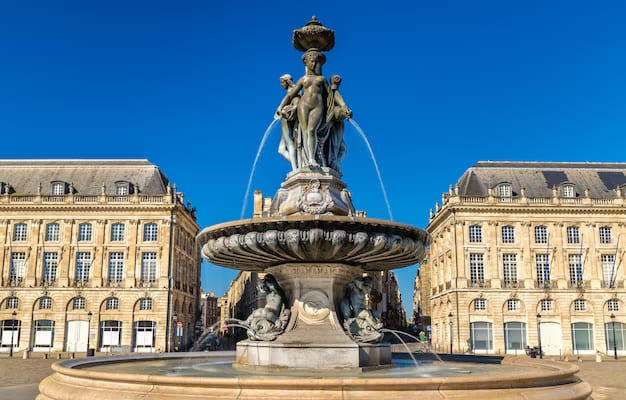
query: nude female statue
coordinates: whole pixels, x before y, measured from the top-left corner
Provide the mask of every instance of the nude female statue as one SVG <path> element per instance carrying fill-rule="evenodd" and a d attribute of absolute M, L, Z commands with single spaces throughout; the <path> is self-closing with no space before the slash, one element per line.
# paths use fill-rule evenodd
<path fill-rule="evenodd" d="M 325 56 L 320 52 L 316 50 L 309 50 L 301 57 L 306 67 L 306 74 L 290 89 L 278 108 L 279 111 L 303 90 L 304 91 L 297 105 L 297 110 L 298 120 L 303 142 L 303 152 L 299 167 L 319 167 L 320 165 L 316 157 L 318 132 L 325 118 L 326 110 L 326 99 L 330 90 L 328 83 L 325 77 L 321 75 L 321 67 L 326 61 Z"/>

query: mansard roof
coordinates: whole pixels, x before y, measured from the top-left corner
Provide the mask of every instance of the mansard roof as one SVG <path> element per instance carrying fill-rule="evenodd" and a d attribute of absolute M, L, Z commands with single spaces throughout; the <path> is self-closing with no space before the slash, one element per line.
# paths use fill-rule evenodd
<path fill-rule="evenodd" d="M 488 196 L 488 188 L 494 188 L 502 183 L 510 183 L 513 195 L 519 195 L 523 186 L 527 197 L 552 197 L 552 187 L 558 187 L 563 184 L 574 184 L 576 197 L 584 195 L 585 188 L 589 190 L 589 196 L 593 198 L 616 198 L 616 188 L 626 184 L 626 163 L 557 162 L 506 162 L 480 161 L 466 171 L 461 177 L 457 183 L 460 196 Z"/>
<path fill-rule="evenodd" d="M 166 194 L 168 179 L 158 167 L 145 159 L 63 159 L 41 160 L 0 160 L 0 181 L 10 185 L 13 193 L 20 194 L 36 194 L 40 185 L 44 194 L 49 192 L 52 182 L 63 182 L 73 185 L 74 193 L 81 194 L 101 194 L 103 185 L 105 186 L 105 194 L 116 194 L 116 182 L 125 181 L 134 186 L 138 185 L 138 193 L 155 194 Z"/>

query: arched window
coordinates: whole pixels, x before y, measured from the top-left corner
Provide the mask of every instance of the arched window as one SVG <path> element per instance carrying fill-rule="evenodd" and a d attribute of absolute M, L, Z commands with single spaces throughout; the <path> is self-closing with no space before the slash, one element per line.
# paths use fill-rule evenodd
<path fill-rule="evenodd" d="M 119 299 L 115 297 L 110 297 L 106 299 L 105 308 L 107 310 L 118 310 L 119 308 Z"/>
<path fill-rule="evenodd" d="M 51 194 L 55 196 L 58 196 L 66 194 L 66 183 L 61 181 L 55 181 L 51 183 Z"/>
<path fill-rule="evenodd" d="M 576 196 L 575 187 L 573 184 L 569 183 L 565 183 L 560 186 L 560 190 L 562 198 L 575 198 Z"/>
<path fill-rule="evenodd" d="M 6 309 L 18 309 L 19 307 L 19 299 L 16 297 L 8 297 L 6 300 Z"/>
<path fill-rule="evenodd" d="M 72 308 L 75 310 L 81 310 L 85 309 L 85 298 L 83 297 L 75 297 L 73 300 L 72 304 Z"/>
<path fill-rule="evenodd" d="M 47 296 L 45 297 L 40 298 L 39 303 L 39 309 L 51 309 L 52 307 L 52 298 Z"/>
<path fill-rule="evenodd" d="M 482 298 L 476 298 L 478 299 L 474 299 L 474 311 L 486 311 L 486 299 Z"/>
<path fill-rule="evenodd" d="M 153 303 L 151 298 L 143 298 L 141 299 L 140 300 L 139 309 L 142 310 L 152 310 Z"/>
<path fill-rule="evenodd" d="M 126 195 L 130 194 L 130 192 L 131 186 L 129 182 L 125 181 L 117 181 L 116 183 L 115 181 L 116 189 L 116 195 Z"/>

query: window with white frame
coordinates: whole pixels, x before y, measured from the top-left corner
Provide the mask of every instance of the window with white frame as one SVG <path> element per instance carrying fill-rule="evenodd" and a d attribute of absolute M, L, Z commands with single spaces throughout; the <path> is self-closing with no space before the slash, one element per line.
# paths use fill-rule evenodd
<path fill-rule="evenodd" d="M 478 243 L 482 242 L 482 227 L 479 225 L 473 225 L 469 226 L 469 242 L 474 243 Z"/>
<path fill-rule="evenodd" d="M 605 324 L 605 336 L 607 347 L 606 345 L 607 354 L 615 349 L 618 351 L 622 351 L 626 350 L 626 338 L 625 331 L 623 323 L 615 322 L 609 322 Z"/>
<path fill-rule="evenodd" d="M 602 274 L 603 280 L 603 287 L 608 288 L 613 287 L 615 278 L 615 254 L 602 254 L 601 257 Z"/>
<path fill-rule="evenodd" d="M 599 233 L 600 243 L 605 244 L 610 244 L 611 242 L 611 228 L 606 226 L 599 228 Z"/>
<path fill-rule="evenodd" d="M 119 309 L 119 299 L 115 297 L 110 297 L 106 299 L 106 303 L 105 306 L 106 310 L 115 310 Z"/>
<path fill-rule="evenodd" d="M 58 252 L 44 252 L 43 257 L 44 262 L 43 263 L 43 275 L 42 279 L 44 284 L 51 284 L 55 282 L 57 277 L 58 261 Z"/>
<path fill-rule="evenodd" d="M 505 286 L 512 287 L 516 286 L 518 282 L 517 269 L 516 254 L 503 254 L 503 274 Z"/>
<path fill-rule="evenodd" d="M 553 300 L 551 299 L 542 299 L 541 302 L 541 311 L 544 312 L 549 312 L 553 311 Z"/>
<path fill-rule="evenodd" d="M 140 310 L 151 310 L 152 308 L 152 299 L 150 298 L 142 298 L 140 301 Z"/>
<path fill-rule="evenodd" d="M 18 309 L 19 307 L 19 299 L 16 297 L 8 297 L 6 301 L 6 309 Z"/>
<path fill-rule="evenodd" d="M 470 276 L 472 285 L 483 285 L 485 280 L 484 271 L 483 253 L 470 253 L 469 257 L 470 259 Z"/>
<path fill-rule="evenodd" d="M 100 333 L 99 337 L 100 343 L 100 347 L 109 347 L 118 346 L 121 344 L 122 326 L 122 322 L 120 321 L 107 320 L 100 323 Z"/>
<path fill-rule="evenodd" d="M 83 297 L 75 297 L 73 300 L 73 309 L 76 310 L 81 310 L 85 309 L 85 298 Z"/>
<path fill-rule="evenodd" d="M 492 323 L 488 322 L 471 322 L 470 325 L 470 335 L 471 351 L 489 351 L 493 349 L 493 336 Z"/>
<path fill-rule="evenodd" d="M 536 226 L 534 229 L 534 239 L 536 244 L 547 244 L 548 240 L 547 227 L 545 226 Z"/>
<path fill-rule="evenodd" d="M 116 184 L 116 195 L 128 195 L 129 193 L 129 183 L 125 182 L 120 182 Z"/>
<path fill-rule="evenodd" d="M 92 239 L 92 224 L 88 223 L 81 223 L 79 226 L 79 233 L 78 240 L 81 241 L 91 241 Z"/>
<path fill-rule="evenodd" d="M 607 303 L 607 308 L 609 312 L 618 312 L 619 310 L 619 301 L 616 299 L 609 299 Z"/>
<path fill-rule="evenodd" d="M 77 285 L 82 285 L 86 284 L 89 280 L 90 275 L 91 257 L 91 252 L 76 252 L 76 271 L 75 278 Z"/>
<path fill-rule="evenodd" d="M 507 300 L 507 310 L 511 312 L 519 312 L 520 310 L 520 300 L 516 299 L 511 299 Z"/>
<path fill-rule="evenodd" d="M 514 243 L 515 241 L 515 230 L 513 226 L 510 226 L 506 225 L 508 226 L 503 226 L 501 231 L 502 235 L 502 243 Z"/>
<path fill-rule="evenodd" d="M 52 307 L 52 298 L 45 296 L 47 297 L 42 297 L 39 301 L 39 309 L 51 309 Z"/>
<path fill-rule="evenodd" d="M 157 239 L 158 228 L 156 223 L 146 223 L 148 224 L 144 224 L 143 241 L 156 241 Z"/>
<path fill-rule="evenodd" d="M 124 267 L 124 252 L 110 252 L 109 255 L 108 281 L 109 285 L 113 285 L 118 284 L 122 281 L 123 277 Z"/>
<path fill-rule="evenodd" d="M 53 183 L 52 184 L 52 189 L 51 191 L 52 195 L 64 195 L 65 193 L 65 183 L 63 182 L 55 182 Z"/>
<path fill-rule="evenodd" d="M 575 196 L 574 186 L 567 184 L 569 185 L 564 185 L 561 187 L 562 195 L 565 198 L 574 198 Z"/>
<path fill-rule="evenodd" d="M 511 350 L 515 351 L 522 350 L 526 348 L 526 324 L 522 322 L 506 322 L 504 331 L 505 335 L 505 342 L 506 350 Z"/>
<path fill-rule="evenodd" d="M 581 322 L 571 323 L 572 331 L 572 342 L 574 351 L 588 351 L 593 350 L 593 325 L 590 323 Z"/>
<path fill-rule="evenodd" d="M 510 198 L 512 194 L 511 187 L 511 185 L 507 183 L 503 183 L 498 186 L 499 196 L 502 198 Z"/>
<path fill-rule="evenodd" d="M 26 254 L 25 252 L 11 252 L 11 261 L 10 280 L 12 285 L 20 285 L 24 279 Z"/>
<path fill-rule="evenodd" d="M 142 258 L 141 281 L 145 284 L 152 283 L 156 282 L 156 268 L 157 252 L 142 252 Z"/>
<path fill-rule="evenodd" d="M 486 300 L 483 298 L 479 298 L 474 300 L 474 311 L 486 311 Z"/>
<path fill-rule="evenodd" d="M 111 225 L 111 241 L 124 241 L 125 226 L 123 223 L 115 223 Z"/>
<path fill-rule="evenodd" d="M 568 254 L 569 266 L 569 273 L 570 283 L 575 286 L 580 286 L 583 282 L 583 275 L 581 259 L 581 254 Z"/>
<path fill-rule="evenodd" d="M 548 254 L 544 254 L 540 253 L 535 255 L 536 261 L 537 282 L 541 285 L 550 281 L 550 268 L 548 260 Z"/>
<path fill-rule="evenodd" d="M 575 300 L 574 301 L 574 311 L 581 312 L 586 311 L 586 301 L 583 299 L 577 299 Z"/>
<path fill-rule="evenodd" d="M 59 239 L 59 235 L 60 227 L 58 223 L 50 223 L 46 225 L 46 229 L 45 240 L 48 241 L 58 241 Z"/>
<path fill-rule="evenodd" d="M 575 226 L 570 226 L 566 228 L 567 236 L 567 240 L 568 244 L 576 244 L 580 243 L 580 237 L 579 228 Z"/>
<path fill-rule="evenodd" d="M 14 227 L 13 241 L 25 241 L 27 238 L 27 225 L 24 223 L 16 223 Z"/>

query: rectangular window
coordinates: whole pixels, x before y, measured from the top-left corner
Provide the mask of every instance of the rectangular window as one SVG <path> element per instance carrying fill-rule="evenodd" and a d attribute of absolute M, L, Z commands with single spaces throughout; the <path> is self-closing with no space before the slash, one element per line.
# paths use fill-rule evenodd
<path fill-rule="evenodd" d="M 576 353 L 576 351 L 588 351 L 593 350 L 593 328 L 592 324 L 588 323 L 578 322 L 580 323 L 572 323 L 572 335 L 573 349 Z"/>
<path fill-rule="evenodd" d="M 46 231 L 45 240 L 48 241 L 58 241 L 59 239 L 59 234 L 60 228 L 58 223 L 51 223 L 46 225 Z"/>
<path fill-rule="evenodd" d="M 52 298 L 48 297 L 44 297 L 40 299 L 39 304 L 39 308 L 42 309 L 51 309 L 52 307 Z"/>
<path fill-rule="evenodd" d="M 85 298 L 81 297 L 75 297 L 73 301 L 73 309 L 76 310 L 85 309 Z"/>
<path fill-rule="evenodd" d="M 124 252 L 110 252 L 109 255 L 108 281 L 109 285 L 114 286 L 118 285 L 123 279 L 124 261 Z"/>
<path fill-rule="evenodd" d="M 548 261 L 548 254 L 536 254 L 536 261 L 537 281 L 540 287 L 550 282 L 550 267 Z"/>
<path fill-rule="evenodd" d="M 474 310 L 477 311 L 486 311 L 486 300 L 481 298 L 474 300 Z"/>
<path fill-rule="evenodd" d="M 19 306 L 19 299 L 16 297 L 8 297 L 6 303 L 6 308 L 9 309 L 17 309 Z"/>
<path fill-rule="evenodd" d="M 581 254 L 569 254 L 568 256 L 569 264 L 569 268 L 570 286 L 575 287 L 581 287 L 583 283 L 583 275 L 581 259 Z"/>
<path fill-rule="evenodd" d="M 469 227 L 469 241 L 472 243 L 478 243 L 482 242 L 482 227 L 478 225 L 473 225 Z"/>
<path fill-rule="evenodd" d="M 503 254 L 503 271 L 504 281 L 505 287 L 517 287 L 518 283 L 517 267 L 516 258 L 516 254 Z"/>
<path fill-rule="evenodd" d="M 574 311 L 581 312 L 586 311 L 586 301 L 583 299 L 577 299 L 575 300 L 574 301 Z"/>
<path fill-rule="evenodd" d="M 547 228 L 544 226 L 537 226 L 534 229 L 535 244 L 547 244 L 548 238 L 547 232 Z"/>
<path fill-rule="evenodd" d="M 12 252 L 11 255 L 11 262 L 10 281 L 12 286 L 18 286 L 22 284 L 24 278 L 25 272 L 25 268 L 26 252 Z"/>
<path fill-rule="evenodd" d="M 599 229 L 600 243 L 605 244 L 610 244 L 611 242 L 611 228 L 609 227 L 600 227 Z"/>
<path fill-rule="evenodd" d="M 502 229 L 502 243 L 515 243 L 515 234 L 514 227 L 512 226 L 503 226 Z"/>
<path fill-rule="evenodd" d="M 499 195 L 504 198 L 511 197 L 511 185 L 507 184 L 502 184 L 500 185 L 499 186 Z"/>
<path fill-rule="evenodd" d="M 470 274 L 472 286 L 480 286 L 484 285 L 485 279 L 484 272 L 483 253 L 470 253 L 469 258 L 470 256 Z"/>
<path fill-rule="evenodd" d="M 152 308 L 152 299 L 150 298 L 144 298 L 140 300 L 140 310 L 151 310 Z"/>
<path fill-rule="evenodd" d="M 118 184 L 116 187 L 116 195 L 128 195 L 129 193 L 129 189 L 128 184 Z"/>
<path fill-rule="evenodd" d="M 79 235 L 78 240 L 81 241 L 91 241 L 92 239 L 92 225 L 89 223 L 83 223 L 79 225 Z"/>
<path fill-rule="evenodd" d="M 507 301 L 507 307 L 508 311 L 513 312 L 519 312 L 520 310 L 520 301 L 517 299 L 510 299 L 508 300 Z"/>
<path fill-rule="evenodd" d="M 156 241 L 157 239 L 158 228 L 156 223 L 149 223 L 144 225 L 144 229 L 143 238 L 144 241 Z"/>
<path fill-rule="evenodd" d="M 63 183 L 58 183 L 58 182 L 52 184 L 52 195 L 64 195 L 65 193 L 65 184 Z"/>
<path fill-rule="evenodd" d="M 615 274 L 615 254 L 602 254 L 601 257 L 603 287 L 610 288 L 614 286 Z"/>
<path fill-rule="evenodd" d="M 150 284 L 156 282 L 156 266 L 157 252 L 143 252 L 142 255 L 142 261 L 141 280 L 143 284 Z"/>
<path fill-rule="evenodd" d="M 550 299 L 542 299 L 541 302 L 541 311 L 544 312 L 548 312 L 553 311 L 553 301 Z"/>
<path fill-rule="evenodd" d="M 572 185 L 566 185 L 562 187 L 562 191 L 563 197 L 568 198 L 573 198 L 575 197 L 574 188 Z"/>
<path fill-rule="evenodd" d="M 119 309 L 119 299 L 115 297 L 111 297 L 106 300 L 106 310 L 115 310 Z"/>
<path fill-rule="evenodd" d="M 25 241 L 27 238 L 27 225 L 23 223 L 19 223 L 14 226 L 14 230 L 13 241 Z"/>
<path fill-rule="evenodd" d="M 622 351 L 626 350 L 625 343 L 626 343 L 625 339 L 624 324 L 616 322 L 605 323 L 605 335 L 607 346 L 607 353 L 609 354 L 614 351 L 615 348 L 618 351 Z"/>
<path fill-rule="evenodd" d="M 101 342 L 101 347 L 116 347 L 120 345 L 121 341 L 122 325 L 122 321 L 102 321 L 100 326 L 100 333 L 99 337 Z"/>
<path fill-rule="evenodd" d="M 526 345 L 526 324 L 522 322 L 506 322 L 505 325 L 505 340 L 506 350 L 511 350 L 516 351 L 525 349 Z"/>
<path fill-rule="evenodd" d="M 82 286 L 86 284 L 89 280 L 90 275 L 91 257 L 91 252 L 77 252 L 76 259 L 76 273 L 75 278 L 77 286 Z"/>
<path fill-rule="evenodd" d="M 470 333 L 471 351 L 489 351 L 493 349 L 493 341 L 492 324 L 488 322 L 474 322 L 470 324 Z"/>
<path fill-rule="evenodd" d="M 111 225 L 111 241 L 123 241 L 124 239 L 125 225 L 121 223 L 116 223 Z"/>
<path fill-rule="evenodd" d="M 43 278 L 43 284 L 48 285 L 53 284 L 56 280 L 57 276 L 58 262 L 58 252 L 44 252 Z"/>
<path fill-rule="evenodd" d="M 611 312 L 615 312 L 619 311 L 619 301 L 615 299 L 610 299 L 612 300 L 608 300 L 607 305 L 608 311 Z"/>
<path fill-rule="evenodd" d="M 571 226 L 569 228 L 568 226 L 566 230 L 567 234 L 567 238 L 568 244 L 576 244 L 580 243 L 579 227 Z"/>

